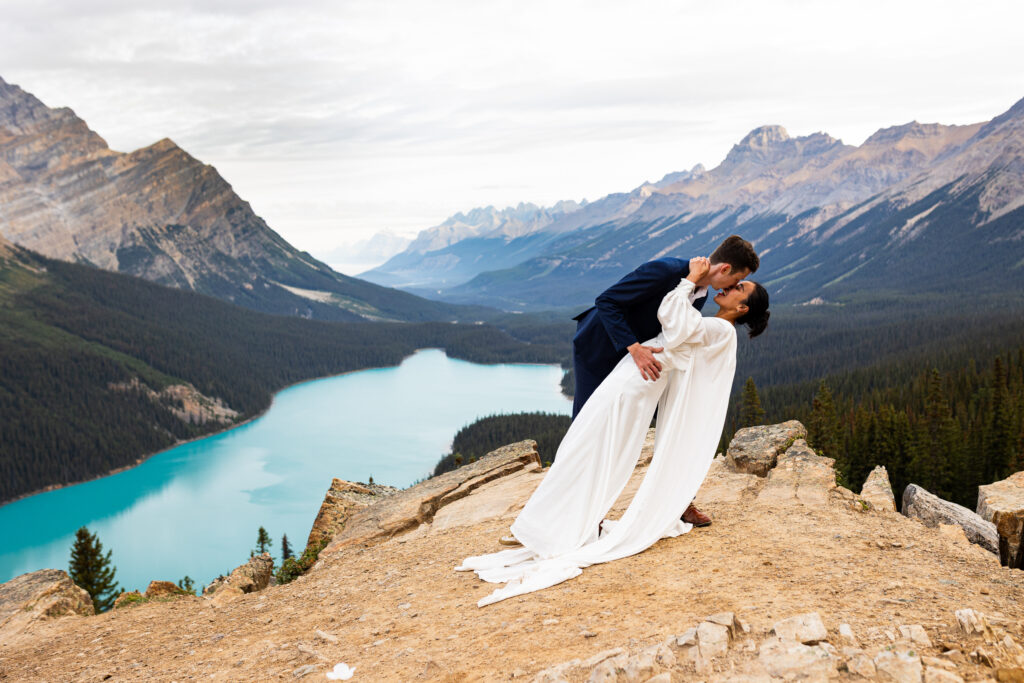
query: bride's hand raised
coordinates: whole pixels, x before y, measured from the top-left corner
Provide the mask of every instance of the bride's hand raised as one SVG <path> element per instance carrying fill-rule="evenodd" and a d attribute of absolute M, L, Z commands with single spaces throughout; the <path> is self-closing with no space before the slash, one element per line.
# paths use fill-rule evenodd
<path fill-rule="evenodd" d="M 711 268 L 709 258 L 705 257 L 695 257 L 690 260 L 689 265 L 689 272 L 686 279 L 696 284 L 709 273 Z"/>

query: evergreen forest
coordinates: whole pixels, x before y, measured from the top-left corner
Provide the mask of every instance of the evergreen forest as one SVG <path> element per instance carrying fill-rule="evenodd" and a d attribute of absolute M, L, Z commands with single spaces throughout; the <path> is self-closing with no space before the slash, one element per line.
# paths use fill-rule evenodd
<path fill-rule="evenodd" d="M 552 343 L 549 322 L 504 315 L 503 329 L 493 324 L 325 322 L 253 312 L 200 294 L 162 287 L 134 277 L 48 259 L 20 250 L 17 257 L 0 262 L 0 503 L 44 488 L 94 478 L 184 440 L 225 428 L 220 423 L 192 424 L 173 416 L 170 404 L 149 397 L 169 385 L 189 383 L 206 396 L 220 399 L 247 420 L 269 407 L 273 393 L 297 381 L 367 368 L 395 365 L 418 348 L 443 348 L 450 356 L 475 362 L 561 362 L 566 360 L 565 344 Z M 139 387 L 113 387 L 139 378 Z"/>

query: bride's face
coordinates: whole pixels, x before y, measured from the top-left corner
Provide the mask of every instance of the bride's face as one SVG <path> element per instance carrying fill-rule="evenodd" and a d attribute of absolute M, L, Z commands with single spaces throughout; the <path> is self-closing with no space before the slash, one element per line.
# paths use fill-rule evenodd
<path fill-rule="evenodd" d="M 749 296 L 754 292 L 755 286 L 753 282 L 744 280 L 729 288 L 722 291 L 714 297 L 714 301 L 718 304 L 723 311 L 734 312 L 738 315 L 741 315 L 747 311 L 747 307 L 746 302 Z"/>

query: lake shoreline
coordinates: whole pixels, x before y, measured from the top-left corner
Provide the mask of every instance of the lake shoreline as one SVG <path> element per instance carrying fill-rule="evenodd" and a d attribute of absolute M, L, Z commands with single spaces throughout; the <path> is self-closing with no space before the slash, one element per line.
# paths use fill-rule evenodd
<path fill-rule="evenodd" d="M 373 366 L 330 375 L 320 376 L 297 381 L 282 387 L 272 392 L 271 400 L 267 407 L 256 414 L 244 420 L 193 438 L 180 440 L 162 449 L 142 455 L 133 463 L 118 467 L 101 474 L 86 479 L 60 484 L 52 484 L 40 489 L 20 495 L 12 499 L 0 502 L 0 508 L 32 496 L 98 480 L 130 470 L 142 464 L 151 458 L 183 445 L 222 434 L 250 423 L 266 415 L 274 405 L 278 394 L 289 389 L 306 383 L 343 376 L 359 372 L 396 367 L 422 349 L 417 349 L 411 354 L 402 358 L 397 365 Z"/>
<path fill-rule="evenodd" d="M 153 457 L 183 445 L 222 434 L 250 423 L 266 415 L 273 406 L 279 393 L 306 383 L 343 376 L 360 372 L 398 367 L 406 360 L 419 352 L 438 347 L 422 347 L 403 357 L 394 365 L 374 366 L 300 380 L 284 386 L 272 392 L 271 401 L 265 409 L 241 422 L 235 423 L 197 437 L 180 440 L 166 447 L 139 457 L 134 463 L 123 465 L 90 478 L 61 484 L 52 484 L 42 488 L 5 501 L 0 501 L 0 508 L 33 496 L 94 481 L 121 473 L 137 467 Z M 556 365 L 548 363 L 477 363 L 483 365 Z M 446 349 L 440 348 L 441 351 L 448 355 Z"/>

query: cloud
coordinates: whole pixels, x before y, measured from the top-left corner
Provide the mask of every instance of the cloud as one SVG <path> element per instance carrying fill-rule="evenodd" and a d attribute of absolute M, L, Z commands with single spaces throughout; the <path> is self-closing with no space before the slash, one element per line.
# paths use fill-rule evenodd
<path fill-rule="evenodd" d="M 599 197 L 701 162 L 713 166 L 746 131 L 766 123 L 781 123 L 794 135 L 823 130 L 856 145 L 879 127 L 917 120 L 963 123 L 991 118 L 1024 95 L 1024 62 L 1016 34 L 1024 9 L 1016 3 L 914 2 L 814 3 L 804 0 L 782 2 L 566 1 L 473 2 L 468 0 L 306 1 L 284 4 L 267 0 L 187 0 L 171 4 L 137 0 L 7 2 L 0 16 L 0 74 L 54 106 L 70 106 L 116 149 L 127 151 L 169 136 L 202 160 L 215 166 L 284 237 L 313 252 L 390 227 L 402 231 L 438 223 L 451 213 L 480 205 Z"/>

